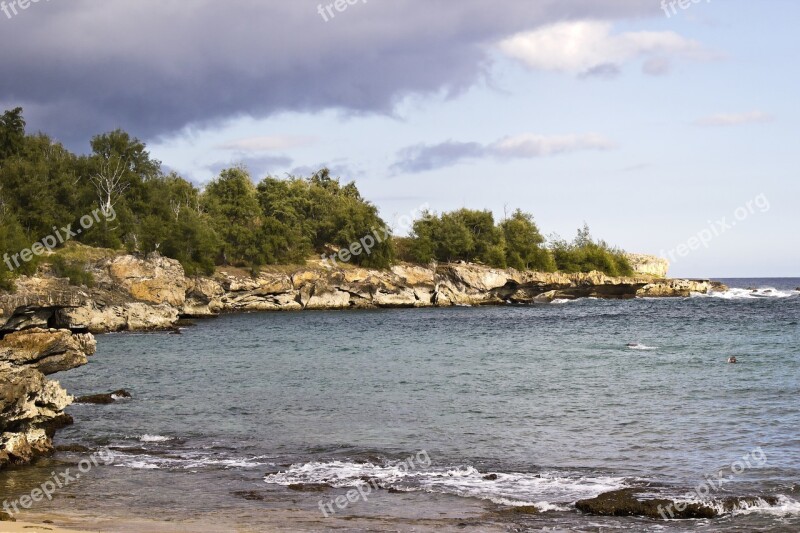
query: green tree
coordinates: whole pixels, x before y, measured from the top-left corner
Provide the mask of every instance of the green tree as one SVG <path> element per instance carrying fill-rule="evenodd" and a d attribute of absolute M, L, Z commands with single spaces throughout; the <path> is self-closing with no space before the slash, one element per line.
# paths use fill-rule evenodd
<path fill-rule="evenodd" d="M 25 135 L 25 129 L 26 123 L 23 117 L 23 110 L 20 106 L 13 109 L 5 111 L 0 120 L 0 160 L 7 158 L 20 152 L 23 146 Z"/>
<path fill-rule="evenodd" d="M 263 253 L 257 238 L 262 228 L 262 211 L 258 200 L 257 191 L 246 169 L 238 167 L 221 171 L 220 176 L 208 184 L 202 197 L 202 203 L 212 222 L 213 227 L 220 238 L 219 259 L 222 264 L 257 265 L 264 263 Z"/>
<path fill-rule="evenodd" d="M 328 169 L 323 169 L 308 178 L 290 177 L 287 181 L 268 177 L 258 184 L 258 196 L 264 218 L 264 232 L 261 242 L 270 263 L 303 260 L 312 252 L 324 253 L 332 248 L 345 248 L 371 234 L 377 229 L 385 227 L 384 221 L 380 218 L 376 207 L 363 199 L 353 182 L 342 186 L 339 180 L 331 177 Z M 382 268 L 391 265 L 394 251 L 389 238 L 377 243 L 370 252 L 351 257 L 351 262 L 363 266 Z"/>
<path fill-rule="evenodd" d="M 567 242 L 561 239 L 555 239 L 551 244 L 553 254 L 558 270 L 570 273 L 581 272 L 599 271 L 611 276 L 628 276 L 633 274 L 633 270 L 623 251 L 617 248 L 612 247 L 604 241 L 596 241 L 592 238 L 588 224 L 579 229 L 575 238 L 572 242 Z"/>
<path fill-rule="evenodd" d="M 556 269 L 555 261 L 549 251 L 543 247 L 545 241 L 533 219 L 532 215 L 517 209 L 510 217 L 503 221 L 500 225 L 504 235 L 506 248 L 506 260 L 507 266 L 520 270 L 532 270 L 550 272 Z"/>

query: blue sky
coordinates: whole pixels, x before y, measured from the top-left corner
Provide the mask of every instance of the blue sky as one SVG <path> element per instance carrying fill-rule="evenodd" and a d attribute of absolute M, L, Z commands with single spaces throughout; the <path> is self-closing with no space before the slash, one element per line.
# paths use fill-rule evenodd
<path fill-rule="evenodd" d="M 499 217 L 515 207 L 533 213 L 542 231 L 569 237 L 586 221 L 596 236 L 634 252 L 672 255 L 674 276 L 800 276 L 798 239 L 800 186 L 796 177 L 797 108 L 800 5 L 789 0 L 691 2 L 668 19 L 657 0 L 502 2 L 496 4 L 465 1 L 461 9 L 443 1 L 354 4 L 326 23 L 316 12 L 317 2 L 295 2 L 290 12 L 271 2 L 270 22 L 287 28 L 279 47 L 254 39 L 235 43 L 242 51 L 171 74 L 169 62 L 150 73 L 137 94 L 118 101 L 130 118 L 115 113 L 114 99 L 82 127 L 95 133 L 117 125 L 146 139 L 153 155 L 172 169 L 202 186 L 224 166 L 244 162 L 257 180 L 266 175 L 306 174 L 325 164 L 344 180 L 353 180 L 389 221 L 426 204 L 438 212 L 463 207 L 490 209 Z M 55 95 L 26 96 L 18 87 L 0 83 L 0 103 L 33 106 L 33 123 L 47 131 Z M 722 219 L 736 222 L 702 247 L 681 257 L 675 250 Z M 194 78 L 186 100 L 198 99 L 193 107 L 164 96 L 177 76 Z M 91 101 L 71 79 L 80 107 L 92 108 Z M 321 34 L 313 43 L 294 41 L 294 34 L 308 35 Z M 116 52 L 136 65 L 146 60 L 123 51 Z M 74 12 L 42 13 L 41 17 L 75 17 Z M 68 124 L 68 117 L 52 114 L 50 123 Z M 223 16 L 236 17 L 235 1 Z M 240 1 L 243 13 L 257 5 Z"/>

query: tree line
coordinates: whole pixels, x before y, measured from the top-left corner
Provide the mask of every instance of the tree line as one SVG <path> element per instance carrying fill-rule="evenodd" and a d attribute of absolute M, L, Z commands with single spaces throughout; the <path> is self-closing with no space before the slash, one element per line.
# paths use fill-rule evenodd
<path fill-rule="evenodd" d="M 115 214 L 73 238 L 79 242 L 95 247 L 139 253 L 158 252 L 181 262 L 188 274 L 211 274 L 216 266 L 231 265 L 253 268 L 273 264 L 302 264 L 310 257 L 346 247 L 385 224 L 374 205 L 362 197 L 354 182 L 343 184 L 325 168 L 310 176 L 281 179 L 269 176 L 256 183 L 243 166 L 226 169 L 202 189 L 173 172 L 164 173 L 161 162 L 151 157 L 144 143 L 120 129 L 93 137 L 90 154 L 76 155 L 43 133 L 27 134 L 22 108 L 14 108 L 0 116 L 0 254 L 15 254 L 53 233 L 56 228 L 78 225 L 79 218 L 98 209 Z M 463 209 L 446 214 L 427 213 L 415 222 L 409 238 L 390 238 L 376 245 L 372 252 L 352 258 L 352 262 L 364 267 L 385 268 L 400 260 L 421 263 L 455 261 L 477 262 L 499 267 L 572 272 L 598 270 L 614 275 L 630 274 L 630 266 L 621 251 L 591 237 L 585 227 L 573 241 L 544 240 L 531 215 L 518 210 L 497 224 L 491 212 Z M 40 262 L 54 260 L 41 256 L 9 270 L 7 262 L 0 263 L 0 283 L 7 287 L 12 275 L 33 273 Z M 56 267 L 68 268 L 56 260 Z"/>

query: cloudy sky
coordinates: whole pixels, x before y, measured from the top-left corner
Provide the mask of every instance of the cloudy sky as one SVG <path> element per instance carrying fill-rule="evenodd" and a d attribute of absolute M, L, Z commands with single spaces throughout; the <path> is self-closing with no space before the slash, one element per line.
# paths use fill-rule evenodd
<path fill-rule="evenodd" d="M 662 3 L 656 0 L 352 0 L 342 12 L 320 0 L 42 0 L 22 9 L 6 0 L 0 19 L 0 106 L 23 106 L 30 130 L 46 131 L 74 150 L 86 152 L 91 135 L 121 127 L 142 139 L 165 165 L 202 186 L 225 166 L 244 162 L 257 180 L 265 175 L 306 174 L 324 165 L 357 185 L 390 221 L 426 204 L 436 211 L 467 207 L 492 209 L 498 215 L 518 207 L 533 213 L 542 230 L 571 237 L 585 220 L 596 235 L 632 251 L 672 256 L 675 276 L 800 276 L 800 186 L 797 159 L 800 64 L 798 60 L 800 4 L 793 0 L 706 0 Z"/>

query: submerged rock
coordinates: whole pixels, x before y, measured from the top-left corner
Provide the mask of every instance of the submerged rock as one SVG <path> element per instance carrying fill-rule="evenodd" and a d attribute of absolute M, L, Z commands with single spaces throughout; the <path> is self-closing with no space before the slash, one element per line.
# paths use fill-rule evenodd
<path fill-rule="evenodd" d="M 536 506 L 532 505 L 525 505 L 523 506 L 516 506 L 503 509 L 498 513 L 503 514 L 521 514 L 532 515 L 539 514 L 540 510 Z"/>
<path fill-rule="evenodd" d="M 326 483 L 301 483 L 297 484 L 291 484 L 286 487 L 290 490 L 300 492 L 323 492 L 328 490 L 332 488 L 332 486 Z"/>
<path fill-rule="evenodd" d="M 262 501 L 267 499 L 266 494 L 261 493 L 254 491 L 235 491 L 231 493 L 234 494 L 233 495 L 244 499 L 250 501 Z"/>
<path fill-rule="evenodd" d="M 55 451 L 59 452 L 82 453 L 87 453 L 91 450 L 87 447 L 82 445 L 74 444 L 68 445 L 59 445 L 54 447 Z"/>
<path fill-rule="evenodd" d="M 127 390 L 122 389 L 108 393 L 104 393 L 84 396 L 75 399 L 75 403 L 84 404 L 106 405 L 111 404 L 120 399 L 125 398 L 132 398 L 132 396 Z"/>

